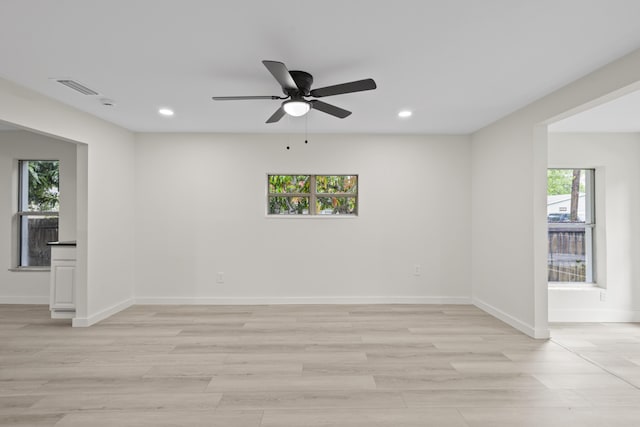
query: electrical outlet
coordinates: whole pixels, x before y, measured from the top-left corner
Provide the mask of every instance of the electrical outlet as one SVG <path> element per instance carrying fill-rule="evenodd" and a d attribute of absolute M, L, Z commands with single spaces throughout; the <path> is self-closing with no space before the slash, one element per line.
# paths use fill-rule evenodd
<path fill-rule="evenodd" d="M 225 283 L 224 282 L 224 272 L 218 272 L 216 275 L 216 283 L 221 284 Z"/>
<path fill-rule="evenodd" d="M 416 276 L 420 276 L 421 274 L 421 266 L 419 264 L 415 264 L 417 265 L 414 265 L 414 275 Z"/>
<path fill-rule="evenodd" d="M 600 294 L 600 301 L 602 302 L 606 302 L 606 293 L 605 291 L 601 291 Z"/>

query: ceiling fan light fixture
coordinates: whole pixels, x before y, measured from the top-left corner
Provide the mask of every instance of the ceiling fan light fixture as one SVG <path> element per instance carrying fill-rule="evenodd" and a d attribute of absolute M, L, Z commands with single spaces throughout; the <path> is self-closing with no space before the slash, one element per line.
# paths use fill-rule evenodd
<path fill-rule="evenodd" d="M 292 116 L 297 117 L 305 115 L 310 110 L 310 106 L 308 102 L 301 100 L 290 100 L 283 103 L 283 107 L 286 113 Z"/>

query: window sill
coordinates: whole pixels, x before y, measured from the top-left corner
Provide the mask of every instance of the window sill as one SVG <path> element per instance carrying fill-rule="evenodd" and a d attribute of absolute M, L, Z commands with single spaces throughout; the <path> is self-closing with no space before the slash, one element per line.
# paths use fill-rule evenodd
<path fill-rule="evenodd" d="M 290 219 L 294 218 L 305 219 L 314 219 L 318 220 L 337 219 L 354 219 L 358 218 L 358 215 L 302 215 L 304 214 L 296 215 L 289 215 L 281 214 L 283 215 L 274 214 L 269 215 L 265 215 L 265 218 L 270 219 Z"/>
<path fill-rule="evenodd" d="M 49 272 L 51 271 L 50 267 L 46 266 L 48 267 L 19 267 L 9 268 L 8 270 L 12 272 Z"/>
<path fill-rule="evenodd" d="M 550 290 L 568 290 L 591 291 L 597 291 L 606 289 L 597 285 L 597 283 L 586 283 L 564 282 L 554 282 L 553 284 L 549 283 L 548 288 Z"/>

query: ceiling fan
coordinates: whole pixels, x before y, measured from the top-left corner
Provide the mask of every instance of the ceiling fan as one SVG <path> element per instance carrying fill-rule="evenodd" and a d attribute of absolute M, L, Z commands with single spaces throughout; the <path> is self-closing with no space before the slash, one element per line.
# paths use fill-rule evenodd
<path fill-rule="evenodd" d="M 304 71 L 288 70 L 284 63 L 275 61 L 263 60 L 262 62 L 269 71 L 279 83 L 285 96 L 235 96 L 211 97 L 215 101 L 264 99 L 275 100 L 285 100 L 280 107 L 265 123 L 276 123 L 286 114 L 293 116 L 303 116 L 312 108 L 342 119 L 350 115 L 350 111 L 335 106 L 316 99 L 306 100 L 307 96 L 317 98 L 376 89 L 376 82 L 372 79 L 366 79 L 314 89 L 310 89 L 313 82 L 312 75 Z"/>

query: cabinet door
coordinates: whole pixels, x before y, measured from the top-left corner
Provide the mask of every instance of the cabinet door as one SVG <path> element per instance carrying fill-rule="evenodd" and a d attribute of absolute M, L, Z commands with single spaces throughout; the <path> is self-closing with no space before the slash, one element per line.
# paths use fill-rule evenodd
<path fill-rule="evenodd" d="M 51 286 L 51 302 L 50 300 L 51 309 L 75 309 L 75 303 L 74 299 L 75 293 L 75 262 L 71 261 L 54 261 L 51 266 L 51 277 L 52 281 Z"/>

